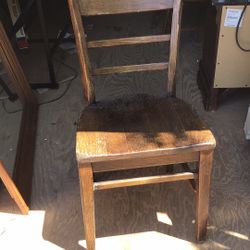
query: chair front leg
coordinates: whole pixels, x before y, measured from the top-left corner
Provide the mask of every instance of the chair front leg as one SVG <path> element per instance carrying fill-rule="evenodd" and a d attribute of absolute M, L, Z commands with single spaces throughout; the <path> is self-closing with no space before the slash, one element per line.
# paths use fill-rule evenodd
<path fill-rule="evenodd" d="M 196 239 L 199 241 L 204 240 L 206 236 L 207 223 L 208 215 L 209 200 L 210 184 L 212 166 L 213 154 L 213 150 L 209 150 L 211 151 L 206 151 L 200 152 L 199 169 L 199 174 L 198 185 L 196 201 Z"/>
<path fill-rule="evenodd" d="M 88 164 L 81 164 L 80 163 L 79 168 L 80 186 L 81 194 L 82 209 L 83 219 L 87 249 L 90 250 L 95 250 L 95 221 L 94 200 L 93 179 L 93 172 L 91 164 L 90 163 Z"/>

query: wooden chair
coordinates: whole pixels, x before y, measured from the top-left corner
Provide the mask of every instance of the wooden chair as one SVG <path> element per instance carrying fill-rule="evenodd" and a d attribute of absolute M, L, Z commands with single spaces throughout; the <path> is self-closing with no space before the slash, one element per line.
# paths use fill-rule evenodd
<path fill-rule="evenodd" d="M 184 180 L 190 180 L 195 183 L 197 193 L 196 236 L 197 240 L 203 239 L 206 233 L 211 169 L 212 167 L 213 151 L 215 147 L 215 140 L 212 134 L 193 112 L 189 105 L 174 97 L 174 83 L 178 45 L 181 11 L 181 0 L 104 0 L 68 0 L 82 74 L 82 81 L 84 89 L 84 95 L 89 105 L 83 112 L 79 122 L 78 130 L 76 136 L 76 153 L 79 170 L 84 227 L 88 250 L 95 249 L 94 191 L 112 188 Z M 81 15 L 85 16 L 128 13 L 170 9 L 173 8 L 171 34 L 95 41 L 86 41 Z M 94 88 L 91 79 L 91 75 L 101 75 L 113 73 L 124 73 L 137 71 L 160 70 L 168 70 L 168 82 L 166 83 L 167 97 L 161 98 L 140 95 L 130 99 L 99 103 L 95 102 Z M 87 50 L 92 48 L 152 43 L 170 41 L 170 51 L 169 62 L 138 65 L 121 66 L 92 69 L 89 60 Z M 100 172 L 124 170 L 190 162 L 198 162 L 198 171 L 194 173 L 186 169 L 181 173 L 173 173 L 168 175 L 152 176 L 128 179 L 94 182 L 93 173 Z"/>

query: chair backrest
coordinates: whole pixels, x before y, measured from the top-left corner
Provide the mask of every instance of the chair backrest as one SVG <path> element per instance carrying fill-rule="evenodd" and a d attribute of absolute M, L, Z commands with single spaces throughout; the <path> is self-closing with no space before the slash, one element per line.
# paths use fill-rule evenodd
<path fill-rule="evenodd" d="M 169 95 L 174 95 L 175 89 L 174 81 L 175 75 L 179 36 L 181 17 L 181 0 L 68 0 L 72 23 L 75 35 L 76 43 L 82 74 L 82 81 L 84 89 L 84 96 L 88 103 L 92 103 L 95 99 L 94 88 L 91 79 L 92 75 L 103 75 L 115 73 L 122 73 L 146 71 L 168 70 L 166 87 Z M 85 38 L 84 28 L 81 16 L 89 16 L 115 14 L 134 13 L 161 10 L 166 10 L 169 9 L 173 9 L 171 29 L 171 33 L 169 34 L 135 37 L 113 39 L 92 41 L 87 42 Z M 147 64 L 107 67 L 92 69 L 89 62 L 88 49 L 93 48 L 141 44 L 156 43 L 170 41 L 169 62 L 152 63 Z"/>

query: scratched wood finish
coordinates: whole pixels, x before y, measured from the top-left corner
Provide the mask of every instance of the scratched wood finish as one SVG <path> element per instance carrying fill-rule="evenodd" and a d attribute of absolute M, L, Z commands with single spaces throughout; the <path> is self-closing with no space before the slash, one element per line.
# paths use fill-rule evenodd
<path fill-rule="evenodd" d="M 169 9 L 173 7 L 173 0 L 153 0 L 155 1 L 147 0 L 115 0 L 117 1 L 108 0 L 104 1 L 100 0 L 79 0 L 80 4 L 81 14 L 87 16 L 95 15 L 118 14 L 126 13 L 141 12 L 158 10 L 162 10 Z"/>
<path fill-rule="evenodd" d="M 114 159 L 112 160 L 140 157 L 167 155 L 204 150 L 215 147 L 215 140 L 211 132 L 199 118 L 194 114 L 189 106 L 180 100 L 173 98 L 158 98 L 139 95 L 131 98 L 116 100 L 117 101 L 90 105 L 90 106 L 84 109 L 79 123 L 76 141 L 77 143 L 76 148 L 77 160 L 80 162 L 93 162 Z M 187 122 L 183 121 L 188 118 Z"/>

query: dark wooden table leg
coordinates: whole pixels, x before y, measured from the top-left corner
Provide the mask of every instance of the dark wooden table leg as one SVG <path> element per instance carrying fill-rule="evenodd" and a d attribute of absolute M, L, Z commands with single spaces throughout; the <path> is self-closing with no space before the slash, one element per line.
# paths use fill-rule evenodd
<path fill-rule="evenodd" d="M 200 153 L 199 170 L 199 177 L 197 193 L 196 208 L 196 239 L 199 241 L 204 240 L 206 236 L 206 231 L 208 215 L 209 200 L 210 184 L 212 165 L 213 155 L 213 151 L 205 151 Z"/>
<path fill-rule="evenodd" d="M 90 250 L 95 250 L 95 221 L 94 200 L 93 179 L 93 172 L 91 164 L 81 164 L 80 163 L 79 168 L 80 186 L 82 207 L 83 219 L 87 249 Z"/>

